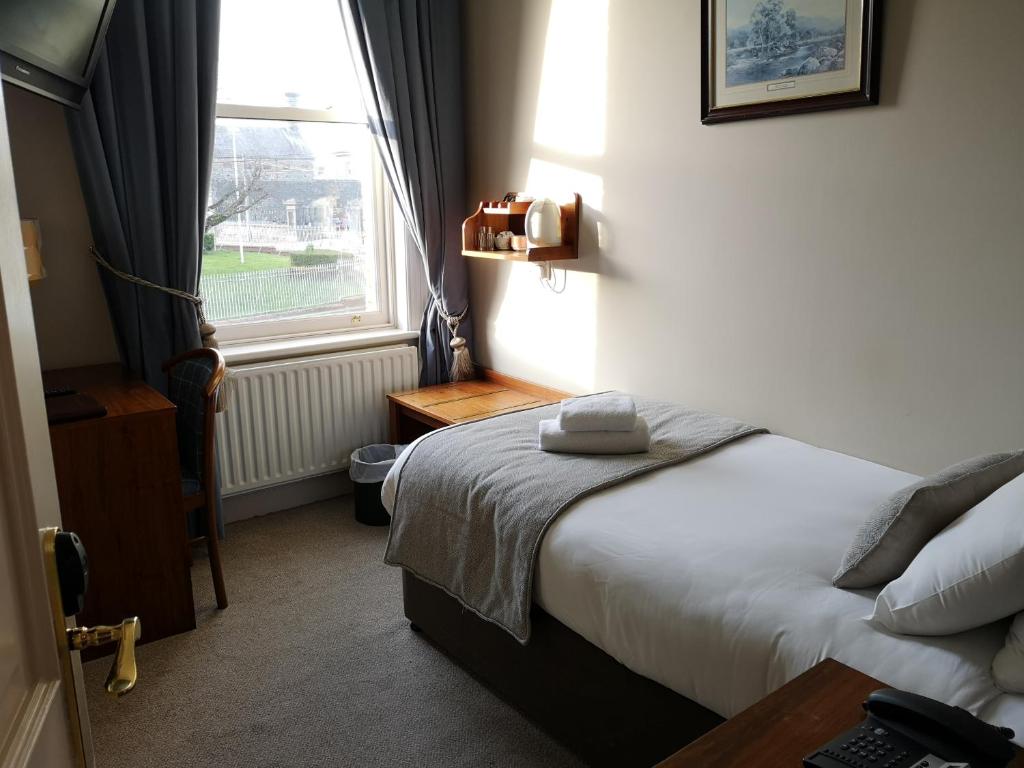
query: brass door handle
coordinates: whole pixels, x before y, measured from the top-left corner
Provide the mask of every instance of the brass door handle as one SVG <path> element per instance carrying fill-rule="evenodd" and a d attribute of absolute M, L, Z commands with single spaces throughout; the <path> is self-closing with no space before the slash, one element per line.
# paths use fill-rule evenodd
<path fill-rule="evenodd" d="M 135 654 L 135 644 L 141 637 L 141 623 L 137 616 L 123 620 L 119 626 L 78 627 L 66 630 L 69 650 L 82 650 L 88 647 L 99 646 L 117 641 L 117 648 L 112 666 L 106 680 L 105 688 L 108 693 L 118 697 L 128 693 L 135 687 L 138 675 Z"/>

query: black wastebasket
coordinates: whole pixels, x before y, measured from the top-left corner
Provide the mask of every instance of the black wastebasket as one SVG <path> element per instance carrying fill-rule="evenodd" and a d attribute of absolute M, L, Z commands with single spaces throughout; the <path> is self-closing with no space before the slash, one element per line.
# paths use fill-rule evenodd
<path fill-rule="evenodd" d="M 354 485 L 355 517 L 359 523 L 377 526 L 390 524 L 390 517 L 381 500 L 381 491 L 387 474 L 401 453 L 405 449 L 405 445 L 376 444 L 357 449 L 351 454 L 350 475 Z"/>

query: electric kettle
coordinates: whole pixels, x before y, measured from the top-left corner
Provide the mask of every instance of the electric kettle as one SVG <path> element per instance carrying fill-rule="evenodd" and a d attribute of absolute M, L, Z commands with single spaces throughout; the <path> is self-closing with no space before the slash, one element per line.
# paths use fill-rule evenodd
<path fill-rule="evenodd" d="M 534 246 L 557 246 L 562 244 L 561 219 L 561 210 L 557 203 L 547 197 L 535 200 L 529 207 L 525 217 L 525 225 L 526 233 L 529 243 Z"/>

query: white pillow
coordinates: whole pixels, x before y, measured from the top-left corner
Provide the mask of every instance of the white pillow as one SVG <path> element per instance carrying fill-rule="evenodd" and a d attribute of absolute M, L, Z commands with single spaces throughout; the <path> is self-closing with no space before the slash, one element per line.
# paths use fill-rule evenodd
<path fill-rule="evenodd" d="M 949 525 L 924 546 L 900 577 L 890 582 L 878 595 L 871 619 L 896 633 L 922 635 L 944 635 L 964 631 L 1024 611 L 1024 474 L 1002 486 Z"/>
<path fill-rule="evenodd" d="M 1005 647 L 997 653 L 993 662 L 992 669 L 993 676 L 997 685 L 1006 692 L 1015 693 L 1024 693 L 1024 613 L 1020 613 L 1016 617 L 1007 635 Z"/>

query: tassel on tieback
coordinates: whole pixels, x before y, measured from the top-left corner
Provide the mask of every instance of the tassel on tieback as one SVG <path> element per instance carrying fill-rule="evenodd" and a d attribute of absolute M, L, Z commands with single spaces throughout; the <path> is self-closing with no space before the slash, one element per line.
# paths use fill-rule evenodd
<path fill-rule="evenodd" d="M 219 343 L 215 335 L 217 330 L 216 326 L 206 320 L 201 303 L 197 307 L 200 323 L 199 329 L 202 346 L 206 348 L 219 349 Z M 235 386 L 235 382 L 232 370 L 228 368 L 217 392 L 217 404 L 216 411 L 219 413 L 227 411 L 231 400 L 231 394 Z"/>
<path fill-rule="evenodd" d="M 203 347 L 215 349 L 219 349 L 219 343 L 215 336 L 216 332 L 216 326 L 208 322 L 202 322 L 199 329 L 200 334 Z"/>
<path fill-rule="evenodd" d="M 450 380 L 454 382 L 476 379 L 476 370 L 470 353 L 467 347 L 465 338 L 458 336 L 454 336 L 450 342 L 450 346 L 453 351 L 453 361 L 450 373 Z"/>
<path fill-rule="evenodd" d="M 459 324 L 468 311 L 468 307 L 459 316 L 446 315 L 442 310 L 442 315 L 446 321 L 453 337 L 449 343 L 453 353 L 453 360 L 450 372 L 450 381 L 454 382 L 472 380 L 476 378 L 476 369 L 465 339 L 457 334 Z"/>

